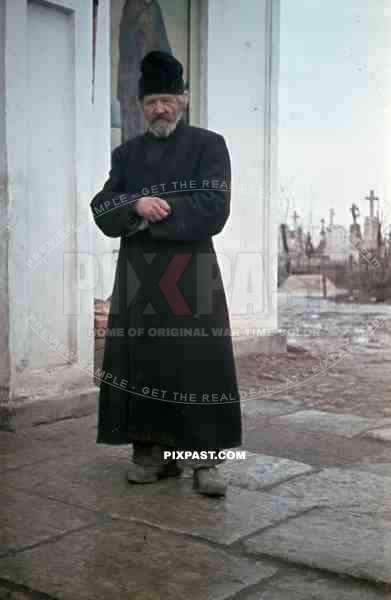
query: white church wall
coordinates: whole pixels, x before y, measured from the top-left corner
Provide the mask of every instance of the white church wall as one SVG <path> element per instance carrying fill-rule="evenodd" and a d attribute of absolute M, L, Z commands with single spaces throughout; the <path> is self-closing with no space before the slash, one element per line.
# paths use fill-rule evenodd
<path fill-rule="evenodd" d="M 216 249 L 220 254 L 225 286 L 229 297 L 232 324 L 236 326 L 244 319 L 252 319 L 259 327 L 276 328 L 278 315 L 273 307 L 277 286 L 278 221 L 273 211 L 276 186 L 276 157 L 279 2 L 271 0 L 248 0 L 245 11 L 242 5 L 234 0 L 222 0 L 218 2 L 209 1 L 207 17 L 206 84 L 206 126 L 223 134 L 229 147 L 232 163 L 232 203 L 231 216 L 225 229 L 215 240 Z M 248 292 L 247 284 L 251 278 L 252 292 Z"/>
<path fill-rule="evenodd" d="M 51 0 L 44 3 L 24 0 L 2 0 L 5 11 L 4 79 L 5 111 L 0 115 L 7 159 L 3 174 L 8 201 L 9 237 L 6 241 L 9 259 L 9 280 L 6 284 L 9 299 L 2 311 L 7 317 L 10 334 L 8 348 L 11 359 L 9 374 L 14 394 L 21 382 L 27 381 L 32 373 L 71 368 L 68 358 L 73 362 L 91 361 L 94 338 L 87 336 L 93 310 L 93 292 L 88 271 L 85 267 L 85 257 L 93 254 L 93 226 L 89 221 L 89 203 L 105 158 L 102 149 L 106 144 L 105 136 L 109 138 L 109 122 L 106 97 L 107 65 L 97 62 L 97 103 L 92 111 L 92 2 L 88 0 Z M 106 55 L 108 47 L 104 48 L 108 19 L 108 0 L 100 3 L 100 14 L 105 17 L 98 38 L 98 59 Z M 80 380 L 90 381 L 90 375 L 78 369 Z M 107 128 L 103 125 L 107 117 Z"/>

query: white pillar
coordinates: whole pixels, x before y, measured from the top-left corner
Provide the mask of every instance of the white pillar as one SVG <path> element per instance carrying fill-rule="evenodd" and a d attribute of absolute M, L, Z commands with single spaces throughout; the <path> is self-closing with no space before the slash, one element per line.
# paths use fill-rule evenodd
<path fill-rule="evenodd" d="M 227 256 L 221 263 L 231 311 L 231 322 L 233 327 L 277 328 L 277 314 L 273 307 L 277 286 L 277 270 L 278 234 L 277 211 L 272 208 L 277 205 L 276 190 L 277 87 L 278 83 L 279 21 L 279 0 L 247 0 L 245 8 L 236 0 L 208 1 L 207 16 L 207 44 L 204 57 L 204 70 L 206 89 L 205 126 L 224 135 L 230 151 L 233 171 L 231 216 L 225 229 L 215 240 L 216 251 Z M 255 305 L 247 306 L 247 300 L 251 300 L 246 284 L 250 272 L 254 291 L 259 288 Z"/>
<path fill-rule="evenodd" d="M 92 133 L 94 149 L 94 174 L 91 199 L 103 186 L 108 176 L 111 160 L 111 77 L 111 38 L 110 34 L 111 22 L 111 0 L 104 0 L 99 3 L 99 15 L 97 37 L 95 86 L 93 114 L 93 129 Z M 112 292 L 114 282 L 115 266 L 117 260 L 120 243 L 119 238 L 108 238 L 93 224 L 93 239 L 94 255 L 96 259 L 99 271 L 99 280 L 94 292 L 95 298 L 106 299 Z"/>
<path fill-rule="evenodd" d="M 8 268 L 9 236 L 8 225 L 10 212 L 7 179 L 6 133 L 5 107 L 5 41 L 5 0 L 0 0 L 0 254 L 1 258 L 0 263 L 0 423 L 4 420 L 4 414 L 1 407 L 8 401 L 10 385 L 10 361 L 9 334 L 9 275 Z"/>

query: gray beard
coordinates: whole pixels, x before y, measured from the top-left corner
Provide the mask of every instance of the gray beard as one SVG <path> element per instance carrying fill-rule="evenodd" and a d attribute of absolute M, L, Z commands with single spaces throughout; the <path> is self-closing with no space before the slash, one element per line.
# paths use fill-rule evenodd
<path fill-rule="evenodd" d="M 174 122 L 168 122 L 162 119 L 156 121 L 148 126 L 148 131 L 156 137 L 161 138 L 165 138 L 169 136 L 175 129 L 183 113 L 180 113 Z"/>

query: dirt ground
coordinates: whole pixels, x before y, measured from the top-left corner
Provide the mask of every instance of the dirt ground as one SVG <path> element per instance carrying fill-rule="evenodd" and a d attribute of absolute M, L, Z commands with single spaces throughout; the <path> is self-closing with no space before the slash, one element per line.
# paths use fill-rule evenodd
<path fill-rule="evenodd" d="M 259 391 L 258 396 L 270 401 L 294 399 L 305 407 L 315 407 L 334 412 L 355 414 L 368 417 L 391 416 L 391 305 L 375 305 L 338 304 L 320 301 L 301 307 L 281 307 L 278 325 L 288 331 L 288 352 L 284 354 L 260 355 L 255 354 L 236 359 L 240 385 L 243 395 L 250 389 Z"/>

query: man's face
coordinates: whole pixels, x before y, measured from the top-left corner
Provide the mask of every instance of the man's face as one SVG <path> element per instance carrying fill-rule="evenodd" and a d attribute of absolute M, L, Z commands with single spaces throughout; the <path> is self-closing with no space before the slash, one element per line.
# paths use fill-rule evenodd
<path fill-rule="evenodd" d="M 149 94 L 143 99 L 142 106 L 145 118 L 151 131 L 156 135 L 163 138 L 173 131 L 177 122 L 181 115 L 181 108 L 178 96 L 167 94 Z"/>

